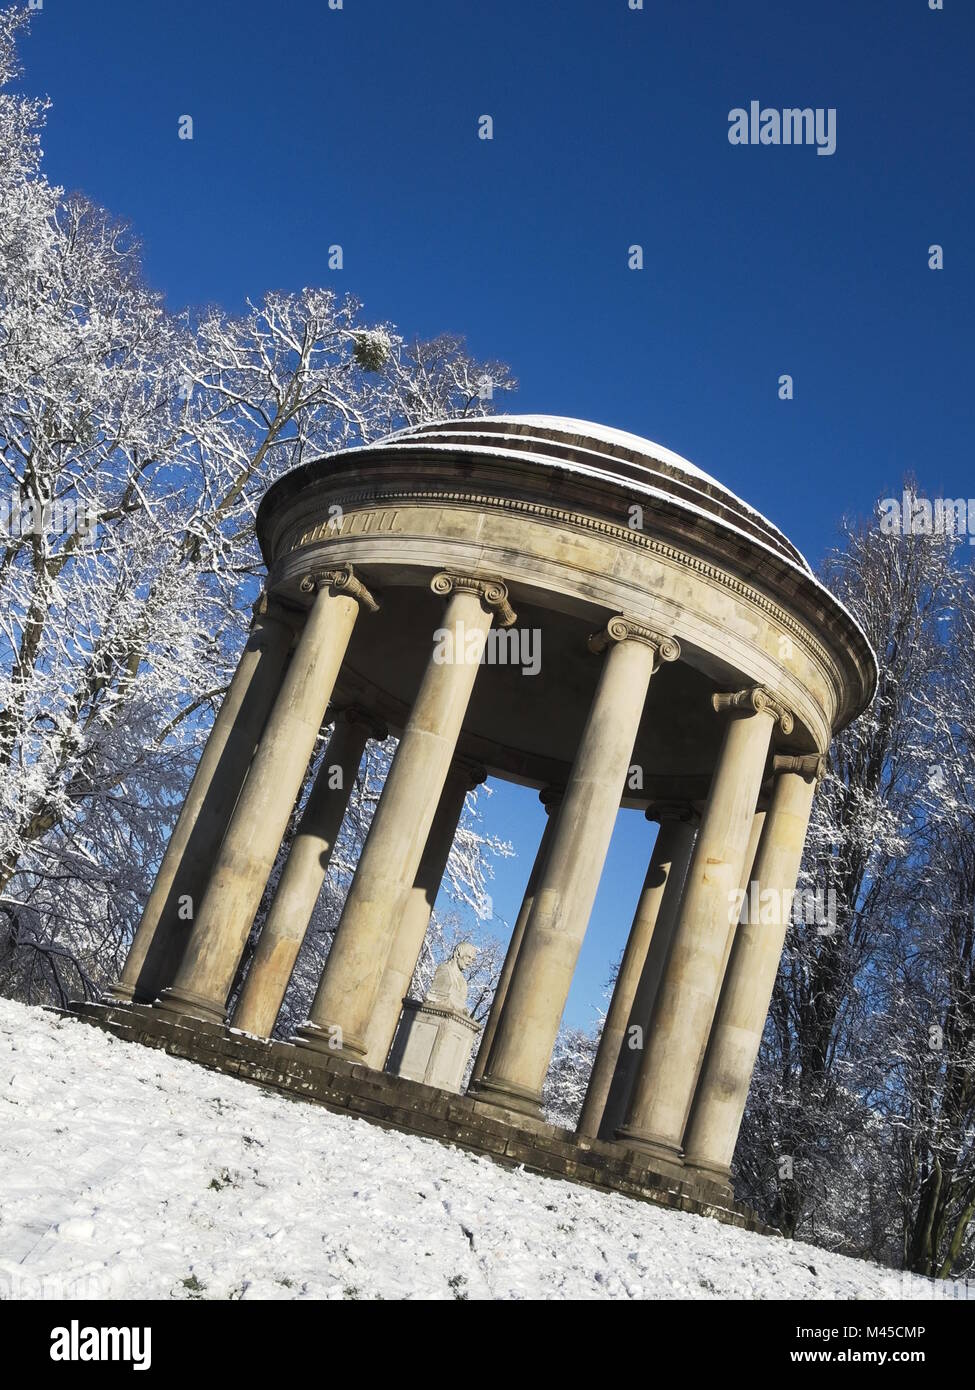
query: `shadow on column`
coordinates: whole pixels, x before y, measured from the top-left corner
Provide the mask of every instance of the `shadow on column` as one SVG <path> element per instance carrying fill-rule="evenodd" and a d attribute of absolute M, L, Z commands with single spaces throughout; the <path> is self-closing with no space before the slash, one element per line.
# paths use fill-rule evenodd
<path fill-rule="evenodd" d="M 195 913 L 202 901 L 208 880 L 251 764 L 270 710 L 266 692 L 259 680 L 253 680 L 246 692 L 187 841 L 181 863 L 160 913 L 159 922 L 134 986 L 134 1002 L 151 1002 L 175 980 L 192 930 Z M 253 732 L 254 724 L 260 725 L 256 738 Z"/>

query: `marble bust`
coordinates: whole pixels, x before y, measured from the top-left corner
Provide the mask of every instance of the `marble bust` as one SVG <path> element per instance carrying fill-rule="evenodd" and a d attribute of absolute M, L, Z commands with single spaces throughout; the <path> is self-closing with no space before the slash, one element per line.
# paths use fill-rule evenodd
<path fill-rule="evenodd" d="M 467 1013 L 468 984 L 463 971 L 471 966 L 477 957 L 477 951 L 471 942 L 464 942 L 457 946 L 449 959 L 438 966 L 424 1000 L 425 1004 L 441 1007 L 446 1007 L 461 1013 Z"/>

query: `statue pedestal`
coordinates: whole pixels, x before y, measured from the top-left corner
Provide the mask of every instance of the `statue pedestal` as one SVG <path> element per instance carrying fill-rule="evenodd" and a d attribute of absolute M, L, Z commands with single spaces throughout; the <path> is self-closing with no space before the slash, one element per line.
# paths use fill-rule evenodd
<path fill-rule="evenodd" d="M 405 999 L 403 1013 L 392 1047 L 387 1070 L 393 1074 L 450 1092 L 459 1093 L 479 1025 L 466 1013 L 442 1005 Z"/>

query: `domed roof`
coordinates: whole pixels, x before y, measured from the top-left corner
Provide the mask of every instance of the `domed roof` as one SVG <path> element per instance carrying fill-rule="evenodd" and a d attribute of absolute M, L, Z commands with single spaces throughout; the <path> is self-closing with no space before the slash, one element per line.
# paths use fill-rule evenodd
<path fill-rule="evenodd" d="M 367 447 L 393 452 L 418 448 L 487 454 L 499 459 L 530 456 L 537 465 L 578 472 L 627 488 L 631 493 L 661 498 L 698 512 L 764 546 L 810 575 L 811 568 L 801 553 L 775 525 L 722 484 L 682 456 L 643 437 L 588 421 L 545 415 L 496 415 L 481 417 L 459 417 L 407 427 Z"/>

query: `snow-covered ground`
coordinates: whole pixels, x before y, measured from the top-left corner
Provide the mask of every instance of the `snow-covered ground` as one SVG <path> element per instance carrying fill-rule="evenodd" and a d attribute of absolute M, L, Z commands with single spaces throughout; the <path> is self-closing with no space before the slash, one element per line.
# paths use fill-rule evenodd
<path fill-rule="evenodd" d="M 314 1106 L 263 1093 L 250 1085 L 114 1038 L 82 1023 L 0 999 L 0 1297 L 295 1298 L 863 1298 L 924 1297 L 932 1285 L 801 1244 L 741 1232 L 705 1218 L 677 1213 L 499 1166 L 427 1139 L 394 1133 Z"/>

